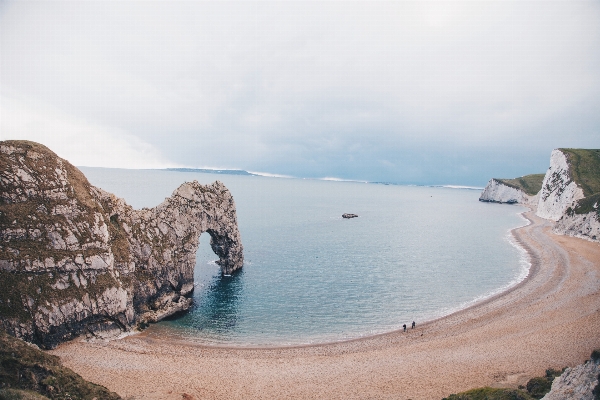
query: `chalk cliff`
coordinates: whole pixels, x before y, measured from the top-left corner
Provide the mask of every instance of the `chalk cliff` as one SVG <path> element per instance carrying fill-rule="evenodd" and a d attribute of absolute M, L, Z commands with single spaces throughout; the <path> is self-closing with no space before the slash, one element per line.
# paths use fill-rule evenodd
<path fill-rule="evenodd" d="M 480 196 L 480 201 L 507 203 L 516 203 L 534 206 L 538 216 L 556 222 L 553 228 L 554 233 L 583 238 L 592 241 L 600 241 L 600 150 L 578 149 L 556 149 L 551 153 L 550 166 L 545 174 L 528 175 L 520 178 L 512 179 L 491 179 Z"/>
<path fill-rule="evenodd" d="M 564 214 L 568 207 L 573 206 L 575 201 L 585 197 L 582 188 L 574 181 L 573 176 L 570 170 L 570 165 L 566 154 L 560 149 L 556 149 L 551 153 L 550 166 L 545 176 L 541 190 L 536 214 L 541 217 L 549 220 L 558 221 Z"/>
<path fill-rule="evenodd" d="M 537 208 L 537 216 L 556 221 L 553 229 L 555 233 L 577 237 L 592 241 L 600 241 L 600 150 L 574 149 L 557 149 L 552 152 L 549 168 L 545 176 Z"/>
<path fill-rule="evenodd" d="M 200 233 L 210 233 L 212 250 L 219 256 L 219 264 L 223 273 L 229 274 L 243 266 L 243 250 L 237 225 L 235 204 L 229 190 L 218 181 L 210 185 L 201 185 L 197 182 L 183 183 L 171 196 L 155 208 L 135 210 L 122 199 L 91 185 L 79 170 L 40 144 L 23 141 L 0 141 L 0 320 L 9 333 L 47 348 L 82 334 L 101 336 L 117 334 L 187 309 L 192 301 L 189 296 L 193 289 L 193 274 Z"/>
<path fill-rule="evenodd" d="M 565 213 L 556 223 L 553 229 L 555 233 L 582 238 L 587 240 L 600 242 L 600 193 L 577 201 L 573 207 L 568 207 Z"/>
<path fill-rule="evenodd" d="M 522 190 L 522 189 L 507 185 L 501 180 L 493 178 L 488 183 L 484 189 L 478 201 L 488 202 L 492 202 L 514 204 L 516 203 L 521 204 L 535 204 L 537 201 L 537 195 L 529 195 Z"/>

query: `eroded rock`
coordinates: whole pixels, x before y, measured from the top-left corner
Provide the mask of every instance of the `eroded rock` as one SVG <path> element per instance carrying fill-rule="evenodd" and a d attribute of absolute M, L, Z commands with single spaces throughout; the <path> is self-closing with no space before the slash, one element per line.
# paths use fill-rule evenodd
<path fill-rule="evenodd" d="M 218 181 L 210 185 L 202 185 L 195 181 L 182 184 L 171 197 L 152 209 L 135 210 L 122 199 L 91 185 L 80 171 L 42 145 L 24 141 L 6 141 L 0 144 L 0 319 L 6 329 L 12 334 L 48 348 L 81 334 L 104 336 L 133 329 L 139 324 L 155 321 L 189 308 L 193 286 L 193 273 L 200 234 L 206 232 L 210 233 L 212 250 L 220 257 L 218 262 L 224 274 L 230 274 L 243 266 L 243 250 L 238 229 L 234 199 L 225 186 Z"/>

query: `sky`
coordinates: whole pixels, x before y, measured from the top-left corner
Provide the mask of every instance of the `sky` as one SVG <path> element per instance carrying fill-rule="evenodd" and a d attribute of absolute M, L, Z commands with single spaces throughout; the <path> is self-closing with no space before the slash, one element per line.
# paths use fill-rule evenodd
<path fill-rule="evenodd" d="M 26 139 L 43 143 L 75 165 L 123 168 L 227 168 L 298 177 L 351 179 L 409 184 L 448 184 L 482 186 L 491 178 L 509 178 L 546 171 L 552 149 L 562 147 L 600 148 L 600 1 L 340 2 L 277 2 L 13 1 L 0 0 L 0 139 Z"/>

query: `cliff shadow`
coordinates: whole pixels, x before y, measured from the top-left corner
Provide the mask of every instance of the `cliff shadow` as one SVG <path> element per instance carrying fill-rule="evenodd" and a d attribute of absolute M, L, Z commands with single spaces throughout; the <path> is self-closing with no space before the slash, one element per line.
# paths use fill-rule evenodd
<path fill-rule="evenodd" d="M 243 270 L 236 271 L 230 275 L 223 275 L 219 266 L 216 262 L 219 258 L 213 251 L 210 244 L 211 237 L 207 231 L 200 236 L 200 242 L 196 257 L 196 265 L 194 271 L 194 281 L 193 304 L 187 312 L 168 318 L 169 323 L 187 330 L 202 331 L 210 336 L 212 333 L 222 335 L 235 330 L 239 317 L 239 304 L 243 289 Z"/>

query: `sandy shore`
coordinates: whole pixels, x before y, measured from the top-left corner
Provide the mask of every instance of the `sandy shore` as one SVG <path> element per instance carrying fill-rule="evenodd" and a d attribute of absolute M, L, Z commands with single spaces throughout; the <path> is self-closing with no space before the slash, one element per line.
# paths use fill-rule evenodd
<path fill-rule="evenodd" d="M 396 332 L 348 342 L 296 348 L 256 349 L 214 348 L 149 338 L 141 334 L 105 343 L 87 343 L 76 341 L 62 345 L 51 353 L 60 356 L 65 364 L 89 380 L 103 385 L 125 397 L 140 399 L 281 399 L 285 398 L 308 399 L 439 399 L 452 393 L 486 385 L 513 387 L 526 382 L 530 377 L 542 375 L 547 367 L 560 368 L 582 363 L 594 348 L 600 348 L 600 244 L 552 234 L 549 223 L 528 213 L 533 223 L 516 231 L 515 235 L 531 254 L 532 268 L 527 279 L 507 292 L 450 316 L 418 326 L 406 333 Z"/>

